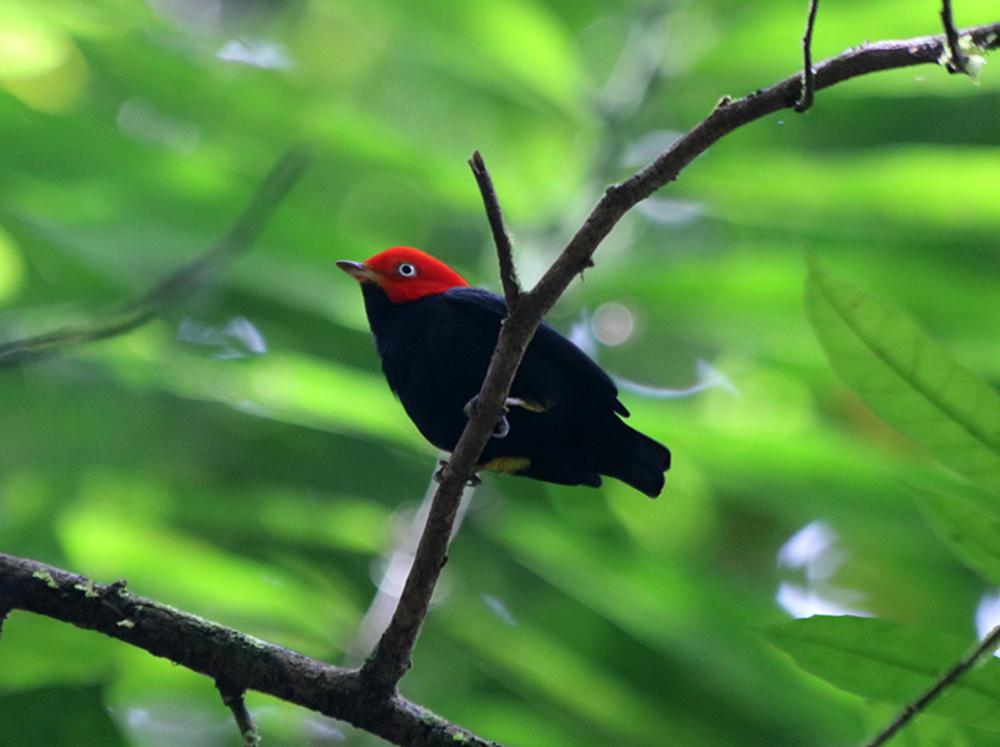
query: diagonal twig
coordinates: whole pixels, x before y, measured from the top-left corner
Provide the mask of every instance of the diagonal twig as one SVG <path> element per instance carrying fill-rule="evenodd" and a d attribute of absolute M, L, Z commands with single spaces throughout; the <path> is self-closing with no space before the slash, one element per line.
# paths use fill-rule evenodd
<path fill-rule="evenodd" d="M 803 113 L 810 109 L 813 103 L 815 88 L 815 74 L 812 64 L 811 47 L 819 0 L 810 0 L 806 26 L 802 42 L 804 63 L 803 67 L 801 93 L 799 98 L 794 107 L 795 112 Z"/>
<path fill-rule="evenodd" d="M 953 685 L 981 658 L 994 652 L 1000 645 L 1000 626 L 996 626 L 981 643 L 935 682 L 925 693 L 912 703 L 907 705 L 888 726 L 871 741 L 865 743 L 865 747 L 879 747 L 887 742 L 912 719 L 923 711 L 948 688 Z"/>
<path fill-rule="evenodd" d="M 943 0 L 940 15 L 945 34 L 946 44 L 946 53 L 944 57 L 944 64 L 949 73 L 964 73 L 969 74 L 968 65 L 968 58 L 961 48 L 959 33 L 954 23 L 950 0 Z"/>
<path fill-rule="evenodd" d="M 509 310 L 514 308 L 522 293 L 513 258 L 511 240 L 505 227 L 501 208 L 489 173 L 478 149 L 473 154 L 469 164 L 478 184 L 495 243 L 498 259 L 501 282 L 507 304 Z"/>
<path fill-rule="evenodd" d="M 264 229 L 277 207 L 288 194 L 310 162 L 304 147 L 295 146 L 289 149 L 275 164 L 256 190 L 250 201 L 226 233 L 202 255 L 161 280 L 146 292 L 122 305 L 105 319 L 64 327 L 45 333 L 0 343 L 0 368 L 26 363 L 68 347 L 121 335 L 138 327 L 160 314 L 163 310 L 201 285 L 209 276 L 248 248 Z"/>

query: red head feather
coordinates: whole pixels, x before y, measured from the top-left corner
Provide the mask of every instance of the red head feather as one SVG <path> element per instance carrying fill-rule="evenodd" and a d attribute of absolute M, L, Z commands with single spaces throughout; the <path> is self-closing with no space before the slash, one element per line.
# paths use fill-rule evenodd
<path fill-rule="evenodd" d="M 373 282 L 383 288 L 392 303 L 406 303 L 431 295 L 443 293 L 451 288 L 468 286 L 467 282 L 457 273 L 442 262 L 419 250 L 411 247 L 398 246 L 387 249 L 371 257 L 362 264 L 344 261 L 338 262 L 338 266 L 362 282 Z"/>

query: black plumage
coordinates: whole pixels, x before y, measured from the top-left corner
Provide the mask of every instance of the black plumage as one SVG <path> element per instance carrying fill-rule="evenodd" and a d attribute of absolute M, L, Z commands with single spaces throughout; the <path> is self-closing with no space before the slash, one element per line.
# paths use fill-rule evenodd
<path fill-rule="evenodd" d="M 562 484 L 600 486 L 602 474 L 617 478 L 653 498 L 661 492 L 670 462 L 670 450 L 625 424 L 620 418 L 629 416 L 610 377 L 580 349 L 544 322 L 530 345 L 509 394 L 521 403 L 510 406 L 507 437 L 490 439 L 480 459 L 480 467 Z M 502 297 L 476 288 L 455 287 L 402 302 L 391 300 L 381 282 L 362 282 L 366 310 L 387 381 L 422 434 L 434 445 L 450 453 L 467 422 L 463 409 L 480 388 L 507 309 Z M 353 275 L 366 265 L 344 262 L 340 265 Z"/>

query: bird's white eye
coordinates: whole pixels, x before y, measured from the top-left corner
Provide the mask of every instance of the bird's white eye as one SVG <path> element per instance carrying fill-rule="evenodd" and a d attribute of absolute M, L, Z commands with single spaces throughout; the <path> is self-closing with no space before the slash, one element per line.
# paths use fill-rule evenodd
<path fill-rule="evenodd" d="M 411 264 L 407 263 L 403 263 L 398 266 L 397 270 L 399 274 L 404 277 L 414 277 L 417 273 L 416 268 Z"/>

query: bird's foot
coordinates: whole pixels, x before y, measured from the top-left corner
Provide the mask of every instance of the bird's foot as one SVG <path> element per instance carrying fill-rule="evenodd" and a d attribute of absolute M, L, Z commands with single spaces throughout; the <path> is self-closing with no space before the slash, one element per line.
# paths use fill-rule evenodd
<path fill-rule="evenodd" d="M 502 416 L 491 434 L 491 438 L 500 439 L 506 438 L 510 431 L 510 425 L 506 416 Z"/>
<path fill-rule="evenodd" d="M 444 469 L 448 465 L 448 460 L 439 460 L 439 469 L 434 473 L 433 478 L 435 482 L 439 483 L 442 481 Z M 473 473 L 465 484 L 469 487 L 476 487 L 480 485 L 482 481 L 478 474 Z"/>
<path fill-rule="evenodd" d="M 467 418 L 471 419 L 478 406 L 480 395 L 477 394 L 469 400 L 463 407 L 463 413 Z"/>
<path fill-rule="evenodd" d="M 510 431 L 510 425 L 506 415 L 509 411 L 509 406 L 517 406 L 521 401 L 514 398 L 507 398 L 503 407 L 503 413 L 499 421 L 491 434 L 491 438 L 502 439 L 508 436 Z M 479 395 L 477 394 L 467 402 L 463 408 L 463 412 L 467 418 L 471 418 L 477 409 L 479 400 Z"/>

